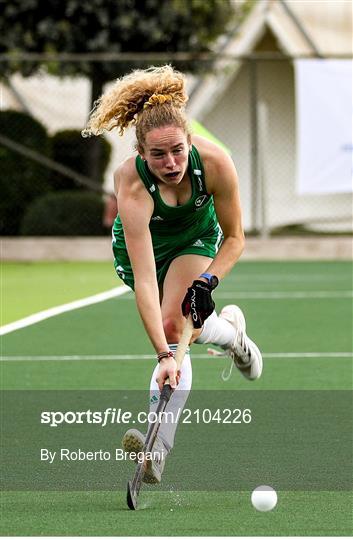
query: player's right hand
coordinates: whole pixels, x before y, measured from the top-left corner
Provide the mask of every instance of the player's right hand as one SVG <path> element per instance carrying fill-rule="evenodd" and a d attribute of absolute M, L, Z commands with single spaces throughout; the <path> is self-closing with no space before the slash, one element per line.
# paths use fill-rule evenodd
<path fill-rule="evenodd" d="M 169 378 L 169 383 L 172 388 L 175 389 L 179 381 L 180 376 L 180 372 L 177 372 L 177 365 L 175 360 L 172 356 L 167 358 L 163 358 L 159 363 L 159 369 L 157 374 L 156 381 L 158 384 L 160 392 L 162 390 L 167 378 Z"/>

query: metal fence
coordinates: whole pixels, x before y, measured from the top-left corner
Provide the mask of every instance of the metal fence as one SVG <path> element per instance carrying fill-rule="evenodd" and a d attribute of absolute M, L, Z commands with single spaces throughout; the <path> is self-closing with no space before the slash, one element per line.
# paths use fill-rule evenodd
<path fill-rule="evenodd" d="M 57 229 L 49 227 L 43 232 L 43 224 L 37 230 L 33 222 L 38 214 L 45 225 L 54 217 L 56 205 L 52 195 L 71 191 L 71 197 L 62 201 L 63 209 L 54 219 L 68 222 L 61 234 L 108 234 L 115 208 L 110 194 L 113 190 L 113 172 L 119 163 L 134 151 L 134 133 L 130 131 L 122 138 L 113 133 L 106 136 L 110 149 L 106 148 L 106 162 L 102 163 L 101 171 L 104 178 L 101 184 L 91 177 L 89 166 L 82 165 L 91 151 L 83 149 L 79 133 L 84 126 L 90 110 L 90 81 L 84 77 L 72 78 L 56 78 L 42 70 L 35 76 L 24 78 L 17 73 L 1 84 L 1 115 L 11 110 L 21 112 L 13 122 L 0 123 L 0 163 L 2 172 L 0 213 L 1 231 L 2 235 L 54 234 Z M 312 231 L 333 232 L 351 232 L 352 201 L 348 194 L 314 195 L 299 195 L 296 186 L 296 109 L 293 59 L 279 55 L 252 56 L 231 58 L 231 69 L 214 69 L 214 79 L 190 76 L 190 99 L 189 112 L 229 148 L 238 170 L 245 228 L 247 232 L 264 235 Z M 32 139 L 27 114 L 43 126 L 41 137 Z M 45 207 L 49 199 L 47 212 L 38 209 L 41 197 Z M 67 217 L 67 212 L 76 216 L 71 222 Z M 85 200 L 83 194 L 95 194 Z M 90 219 L 86 219 L 88 211 L 92 213 Z M 95 220 L 100 226 L 91 225 Z M 71 135 L 61 133 L 70 130 Z"/>
<path fill-rule="evenodd" d="M 214 99 L 205 97 L 206 111 L 201 112 L 201 120 L 207 128 L 221 138 L 230 148 L 239 174 L 245 229 L 263 235 L 289 233 L 352 231 L 352 198 L 350 193 L 339 193 L 308 195 L 299 195 L 297 183 L 297 118 L 294 64 L 292 59 L 277 55 L 254 56 L 241 60 L 231 75 L 227 75 L 224 80 L 217 78 L 217 85 L 221 86 L 221 91 Z M 352 111 L 347 111 L 348 118 Z"/>

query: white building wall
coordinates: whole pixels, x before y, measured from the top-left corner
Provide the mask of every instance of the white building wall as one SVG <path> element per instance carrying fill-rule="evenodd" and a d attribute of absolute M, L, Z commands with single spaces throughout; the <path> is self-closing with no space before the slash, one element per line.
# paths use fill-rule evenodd
<path fill-rule="evenodd" d="M 251 223 L 251 195 L 250 168 L 251 164 L 250 157 L 250 110 L 248 86 L 248 73 L 246 68 L 241 68 L 236 79 L 228 88 L 225 93 L 208 114 L 203 119 L 203 124 L 230 148 L 235 165 L 238 173 L 241 199 L 243 211 L 244 227 L 249 230 Z"/>
<path fill-rule="evenodd" d="M 265 190 L 264 197 L 266 225 L 270 228 L 288 224 L 300 223 L 319 224 L 319 228 L 333 229 L 337 228 L 350 230 L 352 226 L 351 216 L 352 210 L 352 199 L 345 194 L 313 196 L 298 196 L 296 191 L 295 115 L 294 72 L 291 62 L 267 61 L 257 64 L 258 82 L 258 102 L 265 104 L 267 122 L 262 122 L 262 115 L 259 116 L 259 134 L 260 168 L 264 173 Z M 223 96 L 203 120 L 205 126 L 213 132 L 232 150 L 240 181 L 240 189 L 244 214 L 244 225 L 246 229 L 252 229 L 251 216 L 251 161 L 249 79 L 247 66 L 244 65 Z M 260 203 L 261 196 L 259 187 L 258 200 L 258 226 L 262 223 Z"/>
<path fill-rule="evenodd" d="M 352 25 L 353 5 L 351 0 L 285 0 L 290 8 L 304 25 L 306 30 L 317 45 L 322 54 L 345 54 L 352 53 L 353 48 L 352 39 Z"/>

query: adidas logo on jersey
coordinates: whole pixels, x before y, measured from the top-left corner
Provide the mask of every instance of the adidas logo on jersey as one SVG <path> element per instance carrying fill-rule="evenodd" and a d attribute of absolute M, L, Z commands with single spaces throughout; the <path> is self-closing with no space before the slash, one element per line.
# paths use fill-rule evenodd
<path fill-rule="evenodd" d="M 149 189 L 149 190 L 152 194 L 156 189 L 155 185 L 153 183 Z"/>
<path fill-rule="evenodd" d="M 151 218 L 153 222 L 154 221 L 163 221 L 164 219 L 160 216 L 156 215 L 158 216 L 155 216 Z"/>
<path fill-rule="evenodd" d="M 204 247 L 204 243 L 199 239 L 195 241 L 192 245 L 196 247 Z"/>

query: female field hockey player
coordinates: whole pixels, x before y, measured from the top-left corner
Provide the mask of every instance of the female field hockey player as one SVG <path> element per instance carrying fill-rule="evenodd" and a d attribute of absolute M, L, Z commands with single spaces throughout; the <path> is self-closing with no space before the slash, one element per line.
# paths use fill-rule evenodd
<path fill-rule="evenodd" d="M 231 158 L 215 144 L 201 137 L 190 135 L 184 109 L 188 98 L 185 89 L 185 76 L 168 65 L 162 67 L 137 70 L 118 80 L 112 88 L 98 100 L 83 135 L 98 135 L 116 128 L 122 136 L 126 127 L 135 126 L 137 142 L 137 154 L 124 161 L 115 171 L 115 190 L 119 212 L 113 227 L 113 248 L 116 271 L 120 278 L 135 291 L 136 303 L 145 328 L 156 352 L 158 362 L 151 377 L 151 410 L 155 410 L 159 392 L 168 376 L 172 388 L 178 387 L 168 405 L 167 411 L 176 411 L 184 405 L 191 386 L 192 374 L 189 350 L 185 356 L 180 373 L 176 369 L 176 363 L 173 356 L 183 328 L 185 316 L 191 315 L 194 327 L 193 341 L 197 343 L 212 343 L 225 350 L 244 377 L 251 380 L 257 379 L 262 373 L 262 358 L 259 349 L 246 335 L 244 317 L 239 307 L 232 305 L 224 307 L 218 317 L 211 294 L 221 279 L 232 269 L 242 253 L 244 240 L 237 174 Z M 162 424 L 154 448 L 154 455 L 160 455 L 160 459 L 150 460 L 144 476 L 144 482 L 155 483 L 160 482 L 166 456 L 173 446 L 176 424 Z M 130 429 L 123 438 L 123 447 L 130 452 L 142 451 L 145 438 L 138 430 Z"/>

